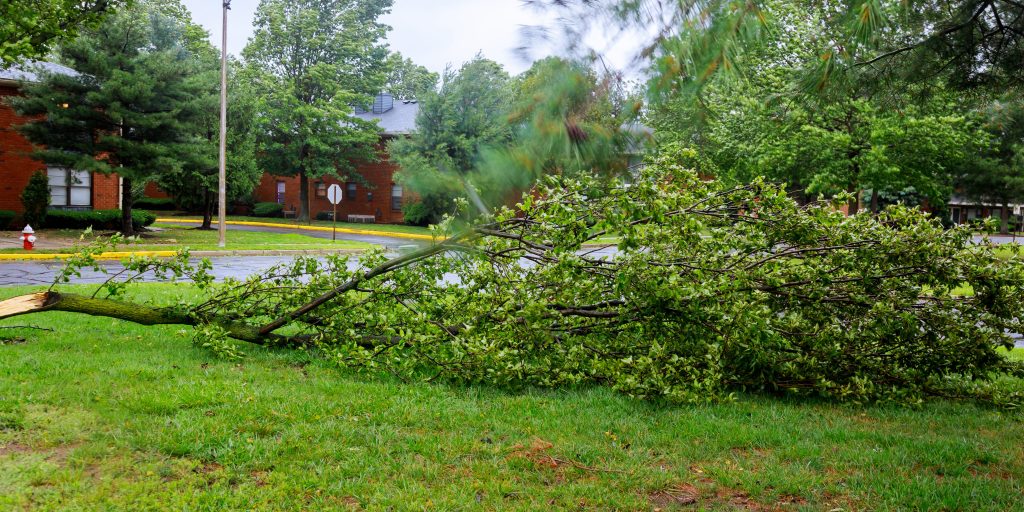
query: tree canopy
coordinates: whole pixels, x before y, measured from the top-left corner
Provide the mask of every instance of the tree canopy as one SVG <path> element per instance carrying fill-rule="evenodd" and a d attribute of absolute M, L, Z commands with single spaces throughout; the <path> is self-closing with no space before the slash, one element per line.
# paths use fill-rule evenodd
<path fill-rule="evenodd" d="M 422 66 L 415 64 L 411 59 L 403 57 L 398 51 L 388 56 L 387 66 L 390 70 L 382 92 L 387 92 L 400 99 L 416 99 L 434 90 L 439 80 L 439 75 Z"/>
<path fill-rule="evenodd" d="M 280 176 L 298 176 L 300 180 L 299 219 L 309 219 L 309 179 L 343 175 L 358 181 L 354 162 L 376 159 L 377 130 L 375 124 L 353 117 L 353 105 L 363 105 L 383 87 L 388 74 L 387 48 L 382 39 L 389 28 L 378 20 L 391 8 L 391 0 L 261 0 L 256 13 L 254 34 L 243 52 L 245 58 L 257 71 L 258 113 L 257 125 L 259 162 L 266 171 Z"/>
<path fill-rule="evenodd" d="M 130 4 L 132 0 L 4 0 L 0 5 L 0 65 L 7 65 L 28 58 L 44 58 L 54 47 L 55 43 L 72 39 L 81 29 L 93 27 L 111 12 Z"/>
<path fill-rule="evenodd" d="M 456 70 L 445 69 L 439 91 L 426 91 L 420 98 L 415 133 L 409 137 L 396 139 L 389 144 L 391 159 L 401 167 L 397 178 L 420 196 L 420 200 L 405 208 L 408 221 L 416 223 L 437 223 L 445 213 L 452 213 L 454 197 L 465 197 L 468 188 L 473 186 L 466 177 L 475 170 L 482 151 L 486 146 L 505 144 L 511 141 L 512 129 L 509 120 L 513 99 L 510 77 L 498 63 L 479 55 Z"/>

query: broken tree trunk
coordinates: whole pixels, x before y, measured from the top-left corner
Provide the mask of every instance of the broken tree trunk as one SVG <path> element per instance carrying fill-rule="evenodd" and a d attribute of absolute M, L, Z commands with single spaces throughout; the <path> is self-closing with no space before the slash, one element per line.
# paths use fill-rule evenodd
<path fill-rule="evenodd" d="M 60 311 L 115 318 L 143 325 L 183 325 L 194 326 L 212 324 L 223 327 L 232 338 L 260 345 L 302 345 L 307 339 L 299 337 L 290 337 L 272 334 L 260 334 L 259 328 L 217 317 L 211 318 L 199 318 L 193 315 L 168 309 L 151 307 L 145 305 L 114 300 L 89 297 L 75 294 L 67 294 L 51 291 L 45 291 L 16 297 L 0 302 L 0 320 L 11 317 L 47 311 Z"/>

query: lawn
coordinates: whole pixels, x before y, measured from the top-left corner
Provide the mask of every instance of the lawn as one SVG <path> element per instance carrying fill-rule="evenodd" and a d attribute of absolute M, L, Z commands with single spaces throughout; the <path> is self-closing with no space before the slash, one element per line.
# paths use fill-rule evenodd
<path fill-rule="evenodd" d="M 863 406 L 741 395 L 735 403 L 695 407 L 642 402 L 600 388 L 549 391 L 399 382 L 387 376 L 356 374 L 339 369 L 312 354 L 245 347 L 248 356 L 240 362 L 222 361 L 195 347 L 177 327 L 140 327 L 108 319 L 49 313 L 0 321 L 0 325 L 32 324 L 55 331 L 0 330 L 0 335 L 16 339 L 0 346 L 0 510 L 26 509 L 55 510 L 678 510 L 1024 510 L 1023 413 L 1001 411 L 964 402 L 933 401 L 915 409 L 881 405 Z M 138 298 L 168 302 L 188 288 L 148 284 Z M 12 296 L 28 289 L 1 289 L 0 296 Z"/>
<path fill-rule="evenodd" d="M 339 249 L 367 249 L 374 246 L 368 243 L 344 240 L 332 241 L 328 239 L 313 237 L 297 233 L 271 233 L 230 230 L 227 234 L 227 249 L 218 248 L 218 232 L 214 230 L 200 230 L 175 226 L 154 225 L 163 230 L 144 233 L 138 243 L 124 245 L 118 250 L 175 250 L 179 248 L 187 247 L 194 251 L 245 250 L 316 250 Z M 49 230 L 40 234 L 40 237 L 61 239 L 70 243 L 77 241 L 81 232 L 74 230 Z M 73 247 L 64 249 L 43 249 L 35 251 L 41 253 L 67 253 L 74 252 Z M 0 253 L 23 253 L 22 248 L 0 250 Z M 109 236 L 106 234 L 100 234 L 96 236 Z"/>
<path fill-rule="evenodd" d="M 339 222 L 335 225 L 339 228 L 354 229 L 373 231 L 427 235 L 432 235 L 431 231 L 425 227 L 397 224 L 359 223 Z M 314 220 L 306 222 L 299 222 L 294 219 L 241 216 L 228 216 L 227 221 L 242 221 L 272 223 L 294 225 L 309 225 L 327 227 L 334 225 L 331 221 Z M 162 215 L 158 213 L 159 218 L 171 218 L 187 220 L 202 220 L 197 216 L 178 216 Z"/>

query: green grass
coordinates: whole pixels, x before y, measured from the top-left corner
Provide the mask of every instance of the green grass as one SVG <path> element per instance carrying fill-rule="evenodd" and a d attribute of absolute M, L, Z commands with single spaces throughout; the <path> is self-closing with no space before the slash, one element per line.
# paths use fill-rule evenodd
<path fill-rule="evenodd" d="M 431 235 L 429 228 L 416 226 L 395 224 L 359 223 L 339 222 L 337 224 L 338 228 L 358 229 L 372 231 L 414 234 Z M 271 223 L 295 225 L 310 225 L 317 226 L 330 227 L 334 224 L 330 221 L 313 220 L 308 222 L 299 222 L 294 219 L 241 216 L 229 216 L 226 220 L 233 221 L 267 222 Z M 191 220 L 199 220 L 202 218 L 195 216 L 174 216 L 173 218 L 177 218 Z M 172 218 L 170 215 L 163 215 L 159 218 Z"/>
<path fill-rule="evenodd" d="M 934 401 L 915 409 L 886 406 L 857 406 L 741 395 L 736 403 L 694 407 L 636 401 L 604 389 L 510 391 L 486 387 L 397 382 L 386 376 L 352 374 L 310 354 L 245 347 L 248 357 L 240 362 L 221 361 L 194 347 L 177 327 L 140 327 L 108 319 L 46 313 L 1 321 L 0 325 L 35 324 L 55 331 L 0 330 L 0 336 L 25 338 L 0 346 L 0 510 L 645 510 L 1024 510 L 1024 445 L 1021 413 L 994 410 L 969 403 Z M 142 288 L 140 298 L 167 301 L 188 288 L 152 285 Z M 28 289 L 2 289 L 0 295 L 10 296 Z"/>
<path fill-rule="evenodd" d="M 332 241 L 328 239 L 318 238 L 296 233 L 270 233 L 230 230 L 227 235 L 227 250 L 315 250 L 338 249 L 366 249 L 374 246 L 368 243 L 344 240 Z M 218 247 L 218 232 L 214 230 L 200 230 L 168 225 L 155 225 L 165 230 L 145 233 L 138 243 L 122 245 L 118 250 L 176 250 L 180 248 L 187 247 L 194 251 L 210 251 L 225 250 Z M 57 237 L 72 242 L 77 240 L 81 232 L 70 230 L 54 230 L 40 234 L 41 237 Z M 67 253 L 74 252 L 73 247 L 63 249 L 44 249 L 35 251 L 41 253 Z M 22 248 L 0 250 L 0 253 L 22 253 Z"/>

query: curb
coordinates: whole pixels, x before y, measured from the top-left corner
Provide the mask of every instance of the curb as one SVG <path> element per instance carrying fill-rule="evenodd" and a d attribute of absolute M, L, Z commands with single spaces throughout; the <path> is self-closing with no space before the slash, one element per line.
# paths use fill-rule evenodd
<path fill-rule="evenodd" d="M 337 228 L 337 233 L 342 233 L 399 238 L 434 241 L 435 237 L 431 235 L 425 235 L 384 231 L 367 230 L 348 228 Z M 268 227 L 286 229 L 327 232 L 332 232 L 335 228 L 320 226 L 304 226 L 300 225 L 250 221 L 225 221 L 229 225 L 235 225 L 261 227 Z M 200 223 L 203 221 L 189 219 L 157 218 L 155 222 L 160 223 Z"/>
<path fill-rule="evenodd" d="M 119 260 L 135 256 L 144 257 L 172 257 L 176 255 L 178 251 L 119 251 L 117 252 L 105 252 L 95 256 L 94 259 L 99 260 Z M 0 261 L 52 260 L 64 260 L 77 255 L 77 253 L 48 253 L 32 254 L 4 253 L 0 255 Z"/>
<path fill-rule="evenodd" d="M 286 256 L 340 254 L 360 254 L 365 252 L 361 249 L 310 249 L 306 250 L 237 250 L 215 251 L 190 251 L 190 257 L 207 258 L 238 256 Z M 100 253 L 93 258 L 98 261 L 117 261 L 134 257 L 173 257 L 177 255 L 177 251 L 116 251 Z M 23 253 L 0 253 L 0 262 L 29 261 L 65 260 L 78 254 L 76 253 L 39 253 L 35 254 Z"/>

